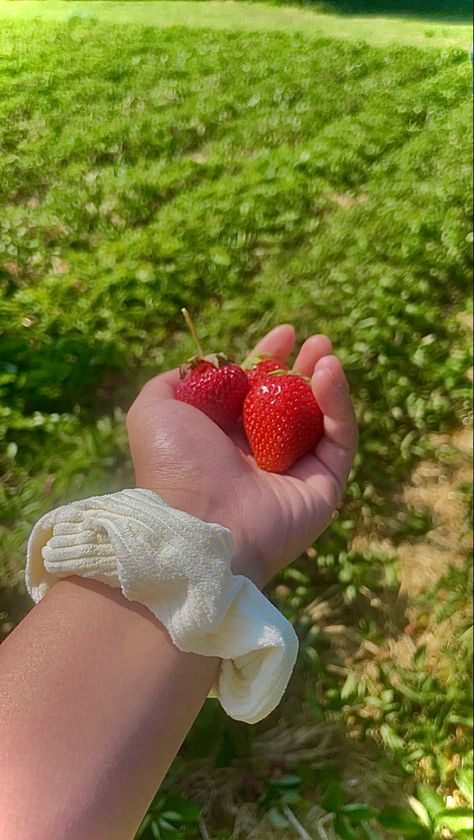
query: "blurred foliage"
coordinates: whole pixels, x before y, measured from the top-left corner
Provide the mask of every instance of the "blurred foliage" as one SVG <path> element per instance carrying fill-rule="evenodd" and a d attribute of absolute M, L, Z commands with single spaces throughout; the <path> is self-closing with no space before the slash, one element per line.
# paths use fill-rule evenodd
<path fill-rule="evenodd" d="M 472 233 L 470 215 L 470 66 L 464 52 L 391 48 L 282 35 L 130 28 L 126 31 L 75 17 L 66 26 L 41 23 L 4 24 L 0 33 L 0 359 L 1 523 L 0 585 L 19 585 L 26 537 L 34 519 L 58 502 L 124 486 L 132 482 L 123 414 L 144 378 L 187 357 L 192 350 L 178 311 L 184 304 L 194 313 L 204 344 L 241 358 L 265 329 L 283 320 L 293 321 L 301 339 L 315 331 L 328 331 L 351 380 L 362 437 L 344 508 L 316 547 L 282 575 L 269 594 L 294 623 L 302 643 L 299 664 L 282 715 L 303 706 L 312 720 L 338 721 L 361 740 L 376 744 L 406 780 L 412 776 L 444 795 L 467 786 L 458 773 L 471 773 L 467 626 L 459 627 L 447 646 L 443 675 L 425 668 L 422 644 L 406 669 L 379 655 L 368 673 L 348 664 L 347 645 L 338 645 L 313 606 L 322 595 L 338 609 L 352 650 L 382 646 L 385 638 L 404 633 L 406 604 L 399 598 L 396 547 L 402 540 L 421 541 L 432 526 L 428 513 L 410 508 L 396 492 L 420 458 L 448 457 L 431 436 L 470 421 L 469 343 L 463 319 L 469 308 Z M 260 769 L 254 806 L 269 818 L 273 831 L 286 830 L 291 813 L 316 801 L 340 837 L 373 837 L 391 825 L 396 837 L 423 837 L 446 826 L 417 792 L 418 806 L 389 811 L 352 799 L 335 770 L 330 792 L 305 763 L 294 773 Z M 227 720 L 208 703 L 183 747 L 181 776 L 190 763 L 211 751 L 218 769 L 243 762 L 254 768 L 253 731 Z M 197 807 L 178 792 L 180 775 L 175 768 L 142 825 L 140 837 L 199 837 Z M 411 608 L 441 623 L 469 603 L 466 569 L 457 569 Z M 351 540 L 360 530 L 391 543 L 394 553 L 354 550 Z M 443 586 L 448 593 L 439 616 L 433 607 Z M 467 502 L 473 487 L 462 486 Z"/>

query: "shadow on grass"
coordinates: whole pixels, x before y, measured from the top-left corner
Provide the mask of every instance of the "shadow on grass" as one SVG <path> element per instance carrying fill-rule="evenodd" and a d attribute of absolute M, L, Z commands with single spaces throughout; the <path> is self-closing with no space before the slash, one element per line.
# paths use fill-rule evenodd
<path fill-rule="evenodd" d="M 470 23 L 472 19 L 472 4 L 466 0 L 419 0 L 371 0 L 325 0 L 324 7 L 341 14 L 359 15 L 365 15 L 369 14 L 380 15 L 412 16 L 418 18 L 427 18 L 438 23 L 445 22 Z"/>

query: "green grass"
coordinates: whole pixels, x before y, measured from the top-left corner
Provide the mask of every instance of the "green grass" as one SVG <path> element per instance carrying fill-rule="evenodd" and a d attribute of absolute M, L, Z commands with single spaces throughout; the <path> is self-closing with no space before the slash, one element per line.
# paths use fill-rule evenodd
<path fill-rule="evenodd" d="M 356 22 L 349 19 L 345 38 L 319 38 L 300 32 L 193 29 L 197 4 L 148 3 L 171 23 L 186 5 L 186 27 L 124 27 L 73 16 L 69 21 L 25 20 L 34 4 L 21 4 L 1 4 L 0 15 L 22 15 L 3 23 L 0 32 L 0 432 L 2 450 L 0 582 L 6 590 L 8 615 L 16 618 L 22 608 L 10 604 L 23 569 L 24 543 L 33 522 L 44 510 L 67 499 L 124 486 L 132 481 L 123 421 L 126 408 L 144 378 L 190 355 L 179 312 L 184 304 L 194 313 L 203 341 L 241 357 L 263 330 L 282 320 L 294 321 L 301 339 L 314 331 L 327 331 L 349 374 L 360 422 L 360 448 L 342 512 L 319 544 L 278 580 L 270 594 L 296 625 L 302 644 L 298 667 L 283 709 L 255 731 L 227 721 L 211 703 L 206 706 L 149 817 L 157 825 L 169 809 L 182 814 L 183 836 L 197 837 L 197 810 L 176 797 L 178 791 L 204 805 L 203 787 L 186 782 L 215 743 L 206 773 L 215 779 L 235 773 L 235 802 L 263 819 L 265 838 L 280 837 L 290 807 L 313 830 L 315 808 L 332 815 L 340 837 L 372 838 L 390 823 L 397 837 L 427 837 L 427 827 L 409 812 L 402 794 L 418 781 L 443 794 L 461 790 L 470 767 L 466 625 L 455 623 L 438 673 L 426 665 L 420 633 L 409 665 L 381 655 L 369 663 L 355 654 L 401 640 L 408 621 L 435 627 L 464 613 L 470 598 L 467 571 L 453 570 L 418 599 L 400 599 L 397 545 L 421 542 L 433 527 L 431 513 L 411 508 L 399 492 L 422 457 L 450 469 L 455 451 L 433 439 L 433 433 L 449 433 L 470 418 L 470 348 L 464 318 L 470 307 L 471 68 L 464 49 L 404 46 L 386 44 L 385 23 L 372 23 L 372 38 L 379 31 L 383 49 L 358 42 Z M 376 753 L 373 776 L 359 793 L 347 781 L 344 750 L 321 766 L 282 757 L 286 782 L 271 762 L 258 758 L 258 737 L 279 720 L 299 720 L 303 709 L 304 723 L 338 728 L 341 745 L 348 735 Z M 376 776 L 384 777 L 388 763 L 399 781 L 383 794 L 405 810 L 381 814 Z M 284 14 L 316 22 L 311 12 L 251 5 L 279 28 Z M 230 838 L 231 820 L 217 805 L 207 816 L 216 838 Z M 93 3 L 94 13 L 140 17 L 145 4 L 124 4 L 108 11 L 105 3 Z M 244 7 L 198 4 L 204 15 L 221 13 L 228 29 Z M 363 533 L 387 549 L 360 551 L 354 540 Z M 330 618 L 319 619 L 314 600 L 327 601 Z M 430 838 L 445 825 L 430 811 Z M 48 2 L 43 17 L 65 9 Z M 443 614 L 437 612 L 437 599 L 447 590 Z M 328 623 L 345 629 L 334 637 Z M 242 784 L 250 770 L 257 782 Z M 427 791 L 417 788 L 422 808 Z"/>
<path fill-rule="evenodd" d="M 314 37 L 334 37 L 353 40 L 361 40 L 377 45 L 404 44 L 418 46 L 458 47 L 467 51 L 472 41 L 472 28 L 466 23 L 441 22 L 437 19 L 386 17 L 357 16 L 341 20 L 335 15 L 319 14 L 309 7 L 285 6 L 276 7 L 267 3 L 234 3 L 211 0 L 204 2 L 157 0 L 144 0 L 140 2 L 111 2 L 107 0 L 97 0 L 71 3 L 66 0 L 0 0 L 0 19 L 22 20 L 37 17 L 43 20 L 66 21 L 74 17 L 92 17 L 100 21 L 125 24 L 142 24 L 167 28 L 184 24 L 189 28 L 264 32 L 269 31 L 292 33 L 301 32 Z"/>

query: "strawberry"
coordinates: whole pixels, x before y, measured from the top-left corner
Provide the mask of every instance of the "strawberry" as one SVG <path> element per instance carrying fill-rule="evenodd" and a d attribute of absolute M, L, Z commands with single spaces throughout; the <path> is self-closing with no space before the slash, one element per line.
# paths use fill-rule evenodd
<path fill-rule="evenodd" d="M 198 359 L 195 364 L 191 363 L 190 368 L 178 386 L 175 395 L 177 399 L 198 408 L 224 430 L 229 430 L 236 422 L 241 415 L 243 403 L 249 388 L 247 376 L 239 365 L 231 363 L 221 356 L 215 356 L 217 364 L 211 361 L 212 357 L 206 357 Z"/>
<path fill-rule="evenodd" d="M 240 417 L 244 400 L 249 388 L 247 376 L 240 366 L 229 361 L 224 355 L 219 353 L 205 356 L 196 334 L 191 320 L 186 310 L 182 310 L 197 347 L 198 354 L 189 361 L 188 365 L 181 368 L 181 381 L 176 390 L 175 395 L 176 399 L 198 408 L 224 430 L 229 430 Z"/>
<path fill-rule="evenodd" d="M 301 376 L 290 374 L 269 374 L 257 381 L 246 396 L 243 409 L 243 422 L 246 435 L 258 466 L 268 471 L 280 473 L 285 472 L 299 459 L 314 449 L 323 435 L 323 415 L 315 398 L 309 383 Z"/>
<path fill-rule="evenodd" d="M 251 358 L 242 366 L 246 371 L 250 385 L 252 386 L 263 377 L 272 372 L 289 369 L 284 364 L 279 362 L 269 355 L 262 354 Z"/>

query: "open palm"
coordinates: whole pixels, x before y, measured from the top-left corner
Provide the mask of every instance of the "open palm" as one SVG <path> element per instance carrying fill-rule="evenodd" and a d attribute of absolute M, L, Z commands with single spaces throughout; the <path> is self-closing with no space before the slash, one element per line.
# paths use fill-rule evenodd
<path fill-rule="evenodd" d="M 263 585 L 278 571 L 292 561 L 325 530 L 342 495 L 352 463 L 357 443 L 357 428 L 347 383 L 339 361 L 331 353 L 331 343 L 325 336 L 314 335 L 303 344 L 294 365 L 295 371 L 311 377 L 313 391 L 324 415 L 324 434 L 315 451 L 296 463 L 293 468 L 283 475 L 264 472 L 256 464 L 240 426 L 229 436 L 200 411 L 175 399 L 174 395 L 179 379 L 179 370 L 169 371 L 149 380 L 128 412 L 128 430 L 137 486 L 153 490 L 171 505 L 209 522 L 216 522 L 230 529 L 234 541 L 233 569 Z M 268 353 L 284 363 L 295 345 L 294 328 L 286 324 L 275 328 L 262 339 L 252 353 Z"/>

